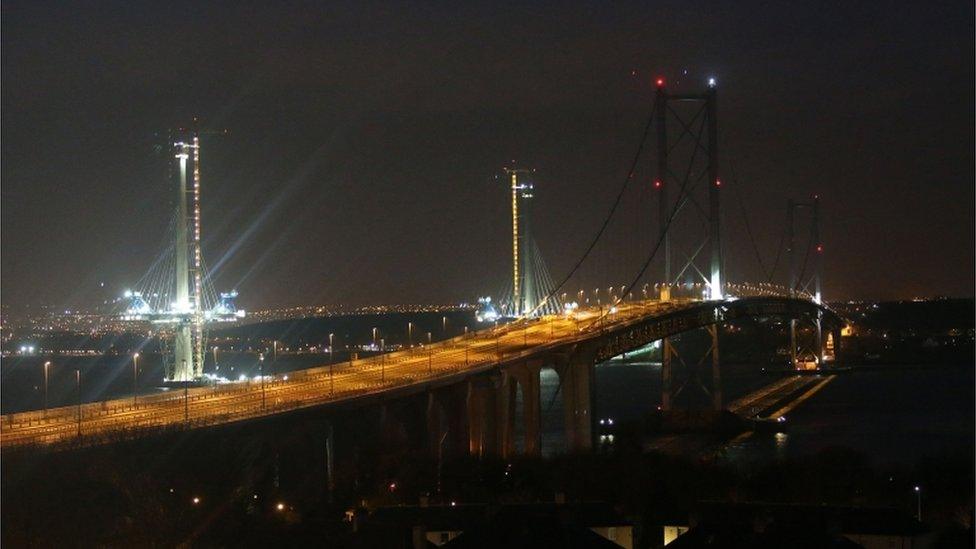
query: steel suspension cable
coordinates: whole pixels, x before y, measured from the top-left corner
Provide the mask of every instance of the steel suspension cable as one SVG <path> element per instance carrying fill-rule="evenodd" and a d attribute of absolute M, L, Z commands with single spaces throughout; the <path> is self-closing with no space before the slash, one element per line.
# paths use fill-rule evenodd
<path fill-rule="evenodd" d="M 622 296 L 630 293 L 643 276 L 655 256 L 663 243 L 665 237 L 681 206 L 682 202 L 681 198 L 685 195 L 688 184 L 692 179 L 687 173 L 678 194 L 679 197 L 669 213 L 664 229 L 658 237 L 653 248 L 643 264 L 637 275 L 616 300 L 607 308 L 607 312 L 600 315 L 591 325 L 597 323 L 610 314 L 610 310 L 622 301 Z"/>
<path fill-rule="evenodd" d="M 733 183 L 733 188 L 735 192 L 747 233 L 763 277 L 771 277 L 771 274 L 768 275 L 752 231 L 748 215 L 746 211 L 744 202 L 741 191 L 739 189 L 739 183 L 733 161 L 729 160 L 729 165 Z"/>
<path fill-rule="evenodd" d="M 536 306 L 536 310 L 545 304 L 572 278 L 600 240 L 607 228 L 619 206 L 629 183 L 632 179 L 641 156 L 653 123 L 657 101 L 656 97 L 652 104 L 651 112 L 646 123 L 638 146 L 626 176 L 606 217 L 596 235 L 582 255 L 569 272 L 551 292 Z"/>

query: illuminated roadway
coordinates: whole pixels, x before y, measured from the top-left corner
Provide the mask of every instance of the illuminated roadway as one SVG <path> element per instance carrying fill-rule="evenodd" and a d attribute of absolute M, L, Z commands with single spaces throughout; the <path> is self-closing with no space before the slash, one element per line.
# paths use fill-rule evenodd
<path fill-rule="evenodd" d="M 412 349 L 290 372 L 273 379 L 266 375 L 264 385 L 258 380 L 186 389 L 175 389 L 163 394 L 142 397 L 134 404 L 132 397 L 80 405 L 80 423 L 77 405 L 0 416 L 0 446 L 80 442 L 95 444 L 169 428 L 195 428 L 229 423 L 298 409 L 350 401 L 400 389 L 406 392 L 440 381 L 447 383 L 474 373 L 490 369 L 503 362 L 525 358 L 554 348 L 597 337 L 601 334 L 646 318 L 701 305 L 700 301 L 678 301 L 662 302 L 647 300 L 619 304 L 614 313 L 603 315 L 597 308 L 581 309 L 570 315 L 554 315 L 524 322 L 516 322 Z"/>

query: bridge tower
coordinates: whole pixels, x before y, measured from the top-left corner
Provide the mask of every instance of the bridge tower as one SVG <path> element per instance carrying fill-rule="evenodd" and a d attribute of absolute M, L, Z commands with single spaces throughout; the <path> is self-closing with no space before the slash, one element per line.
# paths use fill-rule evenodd
<path fill-rule="evenodd" d="M 537 276 L 534 267 L 531 228 L 531 202 L 533 197 L 534 185 L 526 180 L 531 170 L 512 167 L 504 169 L 510 180 L 512 224 L 512 315 L 518 317 L 533 311 L 538 303 L 538 289 L 534 287 Z"/>
<path fill-rule="evenodd" d="M 189 311 L 191 307 L 189 284 L 191 272 L 189 264 L 189 241 L 187 176 L 188 166 L 192 145 L 185 142 L 174 143 L 175 153 L 174 157 L 178 163 L 177 198 L 177 215 L 175 235 L 175 296 L 174 309 L 180 311 Z M 167 364 L 166 378 L 170 380 L 185 381 L 193 378 L 192 373 L 195 353 L 191 323 L 181 321 L 174 329 L 174 341 L 173 364 Z"/>
<path fill-rule="evenodd" d="M 204 351 L 203 308 L 200 200 L 200 149 L 199 136 L 195 134 L 186 141 L 178 141 L 173 144 L 174 157 L 178 164 L 177 195 L 177 214 L 174 247 L 175 253 L 175 292 L 174 311 L 184 313 L 174 329 L 174 344 L 173 361 L 167 365 L 166 380 L 183 382 L 199 379 L 203 374 Z M 188 185 L 188 165 L 192 155 L 192 187 Z"/>
<path fill-rule="evenodd" d="M 654 119 L 656 125 L 657 157 L 654 186 L 658 194 L 658 222 L 663 254 L 663 272 L 659 296 L 661 301 L 669 301 L 675 292 L 698 292 L 695 286 L 704 288 L 704 297 L 713 300 L 722 300 L 724 295 L 723 258 L 721 240 L 721 182 L 719 173 L 716 86 L 715 78 L 709 78 L 707 88 L 703 93 L 679 94 L 668 92 L 663 78 L 657 78 Z M 680 359 L 670 337 L 662 340 L 662 410 L 671 410 L 674 391 L 672 361 Z M 709 331 L 711 342 L 707 353 L 698 363 L 704 363 L 709 357 L 712 367 L 711 397 L 716 410 L 723 408 L 720 381 L 718 327 L 714 325 Z M 700 238 L 694 242 L 680 242 L 692 253 L 681 253 L 686 260 L 676 274 L 672 269 L 672 257 L 676 244 L 675 234 L 692 234 L 697 227 Z M 680 284 L 685 276 L 701 279 L 698 284 Z M 681 215 L 686 208 L 697 214 L 697 219 Z M 690 218 L 688 227 L 677 227 L 685 218 Z M 669 191 L 673 187 L 677 193 L 673 198 Z M 702 257 L 707 249 L 707 261 Z M 677 388 L 678 393 L 684 384 Z"/>
<path fill-rule="evenodd" d="M 236 291 L 220 294 L 219 301 L 206 271 L 201 248 L 201 207 L 200 132 L 181 131 L 168 134 L 167 149 L 170 182 L 174 183 L 176 203 L 172 233 L 168 235 L 172 242 L 138 283 L 135 291 L 126 290 L 125 297 L 130 299 L 129 306 L 121 315 L 122 321 L 150 323 L 161 329 L 165 336 L 161 340 L 164 357 L 165 382 L 174 383 L 196 382 L 203 378 L 206 342 L 206 326 L 213 322 L 232 322 L 244 316 L 245 312 L 236 308 L 233 301 L 237 296 Z"/>
<path fill-rule="evenodd" d="M 666 91 L 664 78 L 658 78 L 657 83 L 654 117 L 657 128 L 657 162 L 654 186 L 658 193 L 659 207 L 659 233 L 662 237 L 663 261 L 664 269 L 660 295 L 662 300 L 670 299 L 672 290 L 686 274 L 696 275 L 702 279 L 709 299 L 718 300 L 724 296 L 723 259 L 721 241 L 721 182 L 719 174 L 716 89 L 716 79 L 709 79 L 707 91 L 697 94 L 674 94 Z M 684 255 L 687 260 L 675 276 L 672 270 L 672 260 L 676 220 L 689 204 L 700 217 L 700 224 L 706 229 L 698 242 L 690 243 L 694 253 Z M 707 264 L 699 266 L 697 261 L 707 245 L 708 259 Z M 677 109 L 678 104 L 684 110 L 690 105 L 692 109 L 688 114 Z M 678 195 L 672 199 L 669 191 L 673 185 Z M 676 135 L 669 135 L 669 127 L 674 129 Z M 707 211 L 701 204 L 707 201 Z"/>
<path fill-rule="evenodd" d="M 820 227 L 820 196 L 815 194 L 809 202 L 796 202 L 790 199 L 787 204 L 787 251 L 789 259 L 789 293 L 791 297 L 809 296 L 818 305 L 822 304 L 823 244 L 821 240 Z M 804 210 L 810 211 L 809 239 L 801 257 L 797 252 L 796 231 L 798 212 Z M 815 335 L 811 353 L 815 357 L 818 367 L 823 365 L 825 356 L 822 329 L 822 312 L 813 320 Z M 797 353 L 802 353 L 798 340 L 796 319 L 790 319 L 790 359 L 792 368 L 798 368 L 801 363 L 805 363 Z M 813 254 L 813 266 L 809 264 L 811 250 Z M 840 343 L 835 336 L 834 345 Z M 801 264 L 798 272 L 798 263 L 802 260 Z"/>

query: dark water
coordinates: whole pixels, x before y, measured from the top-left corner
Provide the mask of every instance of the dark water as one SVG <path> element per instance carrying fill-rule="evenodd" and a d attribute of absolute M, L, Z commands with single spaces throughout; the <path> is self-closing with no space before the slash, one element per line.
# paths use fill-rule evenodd
<path fill-rule="evenodd" d="M 852 448 L 877 464 L 910 465 L 923 458 L 937 459 L 950 455 L 973 455 L 976 412 L 974 408 L 974 371 L 972 366 L 960 367 L 934 366 L 914 368 L 865 371 L 839 376 L 813 397 L 789 413 L 789 430 L 781 435 L 757 435 L 727 446 L 725 456 L 735 462 L 761 461 L 771 455 L 783 457 L 801 457 L 832 447 Z"/>
<path fill-rule="evenodd" d="M 661 363 L 640 358 L 632 361 L 614 361 L 601 364 L 596 367 L 596 391 L 595 414 L 598 419 L 613 420 L 615 425 L 625 421 L 638 420 L 657 409 L 661 402 Z M 563 431 L 564 413 L 557 374 L 553 370 L 543 369 L 541 373 L 542 425 L 543 455 L 551 455 L 565 450 Z M 723 391 L 726 402 L 736 399 L 772 381 L 770 377 L 763 375 L 760 368 L 752 365 L 731 364 L 723 366 Z"/>
<path fill-rule="evenodd" d="M 679 451 L 714 456 L 737 465 L 748 465 L 773 459 L 809 456 L 833 447 L 851 448 L 876 464 L 910 465 L 923 458 L 937 459 L 949 455 L 972 455 L 976 428 L 976 397 L 974 389 L 974 369 L 970 366 L 922 366 L 857 372 L 838 376 L 819 392 L 790 412 L 786 433 L 755 433 L 732 441 L 715 439 L 704 435 L 690 435 L 679 441 Z M 660 403 L 661 375 L 659 362 L 607 363 L 597 367 L 597 418 L 619 421 L 635 420 L 655 410 Z M 558 377 L 552 370 L 543 370 L 542 381 L 543 417 L 543 451 L 547 456 L 564 450 L 562 404 L 558 394 Z M 729 402 L 773 381 L 756 367 L 747 365 L 723 365 L 724 401 Z"/>

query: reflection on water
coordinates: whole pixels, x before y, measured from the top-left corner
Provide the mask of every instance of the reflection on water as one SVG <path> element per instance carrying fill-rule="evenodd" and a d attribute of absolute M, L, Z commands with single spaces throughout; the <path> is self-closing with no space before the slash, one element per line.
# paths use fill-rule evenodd
<path fill-rule="evenodd" d="M 785 457 L 787 445 L 789 440 L 788 434 L 784 433 L 776 433 L 774 436 L 775 441 L 776 455 L 777 458 L 781 458 Z"/>
<path fill-rule="evenodd" d="M 973 453 L 972 433 L 976 425 L 974 402 L 974 370 L 970 367 L 932 367 L 859 372 L 841 376 L 791 412 L 787 433 L 745 433 L 730 440 L 716 440 L 704 435 L 680 435 L 665 437 L 650 446 L 693 455 L 707 455 L 738 466 L 747 466 L 768 461 L 814 454 L 830 447 L 849 447 L 878 462 L 911 464 L 923 456 L 950 453 Z M 622 421 L 638 419 L 654 410 L 660 402 L 660 362 L 605 363 L 596 368 L 597 388 L 595 417 L 614 418 L 618 426 Z M 564 451 L 562 398 L 558 377 L 553 370 L 542 370 L 542 402 L 543 454 L 550 455 Z M 730 401 L 773 381 L 756 367 L 745 365 L 722 366 L 725 397 Z"/>

